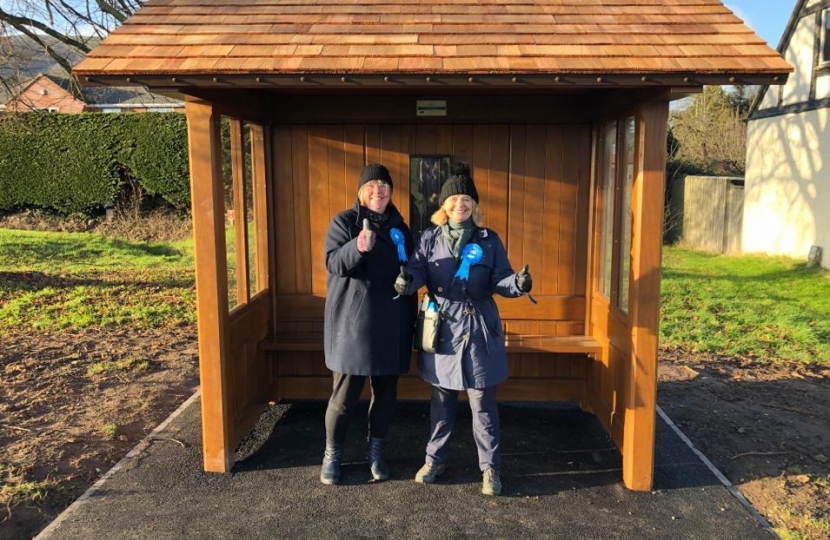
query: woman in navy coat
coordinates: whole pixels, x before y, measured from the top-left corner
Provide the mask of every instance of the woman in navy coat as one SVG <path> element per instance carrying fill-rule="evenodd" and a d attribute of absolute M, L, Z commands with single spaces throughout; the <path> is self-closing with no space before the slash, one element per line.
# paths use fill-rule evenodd
<path fill-rule="evenodd" d="M 388 479 L 389 471 L 383 456 L 384 441 L 391 423 L 396 402 L 398 377 L 409 370 L 415 307 L 413 297 L 397 297 L 392 285 L 401 265 L 405 263 L 413 245 L 410 232 L 401 215 L 391 202 L 392 180 L 388 170 L 383 165 L 371 164 L 362 169 L 358 184 L 358 195 L 354 208 L 339 213 L 330 222 L 325 242 L 325 260 L 328 273 L 324 326 L 324 349 L 327 367 L 333 372 L 333 390 L 326 413 L 326 449 L 319 479 L 325 484 L 339 484 L 343 447 L 350 419 L 368 377 L 370 381 L 372 396 L 369 408 L 369 424 L 367 461 L 374 481 Z"/>
<path fill-rule="evenodd" d="M 448 454 L 448 442 L 454 425 L 459 391 L 467 391 L 473 414 L 473 427 L 483 479 L 482 492 L 487 495 L 501 494 L 500 465 L 500 432 L 496 386 L 508 377 L 507 358 L 500 318 L 493 294 L 516 298 L 531 290 L 532 282 L 526 266 L 519 274 L 513 272 L 502 241 L 494 231 L 480 226 L 483 218 L 478 207 L 478 194 L 466 164 L 458 164 L 442 188 L 439 201 L 440 207 L 431 218 L 436 227 L 423 232 L 412 258 L 395 281 L 395 289 L 401 294 L 412 294 L 425 284 L 430 299 L 441 310 L 442 318 L 438 343 L 434 353 L 420 351 L 418 357 L 419 375 L 432 385 L 431 431 L 426 450 L 426 464 L 416 473 L 415 482 L 432 483 L 445 471 Z"/>

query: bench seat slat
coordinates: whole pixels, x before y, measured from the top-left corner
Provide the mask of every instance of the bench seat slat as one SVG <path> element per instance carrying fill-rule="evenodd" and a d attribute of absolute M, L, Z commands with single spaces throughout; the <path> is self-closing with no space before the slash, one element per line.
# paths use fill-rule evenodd
<path fill-rule="evenodd" d="M 601 353 L 602 347 L 600 343 L 592 337 L 583 335 L 573 336 L 551 336 L 533 335 L 533 336 L 509 334 L 504 342 L 509 353 L 536 353 L 540 352 L 561 353 L 573 353 L 596 354 Z M 263 341 L 259 344 L 259 349 L 266 352 L 277 351 L 318 351 L 323 349 L 323 334 L 316 333 L 302 333 L 278 334 Z"/>

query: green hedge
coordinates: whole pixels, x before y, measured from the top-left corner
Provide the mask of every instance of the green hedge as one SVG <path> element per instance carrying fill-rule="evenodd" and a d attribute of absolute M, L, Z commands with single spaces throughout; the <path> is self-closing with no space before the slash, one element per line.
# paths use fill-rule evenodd
<path fill-rule="evenodd" d="M 128 179 L 133 178 L 150 194 L 159 196 L 178 208 L 189 208 L 189 187 L 186 123 L 184 115 L 175 113 L 113 114 L 91 114 L 69 115 L 37 112 L 33 113 L 3 115 L 0 119 L 0 210 L 12 211 L 28 207 L 52 209 L 66 214 L 96 212 L 106 203 L 118 200 Z"/>
<path fill-rule="evenodd" d="M 133 142 L 127 160 L 127 167 L 134 178 L 138 179 L 141 185 L 149 194 L 159 196 L 177 208 L 190 209 L 190 188 L 186 117 L 180 113 L 147 113 L 120 115 L 125 123 L 126 132 Z"/>

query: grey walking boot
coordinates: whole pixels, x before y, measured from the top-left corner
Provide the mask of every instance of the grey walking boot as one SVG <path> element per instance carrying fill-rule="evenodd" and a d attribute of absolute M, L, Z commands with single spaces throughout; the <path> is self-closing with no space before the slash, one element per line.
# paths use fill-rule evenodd
<path fill-rule="evenodd" d="M 338 484 L 340 481 L 343 446 L 327 443 L 320 473 L 320 480 L 323 484 L 330 485 Z"/>
<path fill-rule="evenodd" d="M 375 481 L 382 481 L 389 478 L 389 470 L 383 456 L 384 450 L 384 439 L 378 438 L 370 438 L 366 459 L 372 476 Z"/>
<path fill-rule="evenodd" d="M 501 495 L 502 491 L 502 483 L 500 479 L 499 471 L 491 468 L 483 472 L 482 492 L 484 495 L 495 496 Z"/>

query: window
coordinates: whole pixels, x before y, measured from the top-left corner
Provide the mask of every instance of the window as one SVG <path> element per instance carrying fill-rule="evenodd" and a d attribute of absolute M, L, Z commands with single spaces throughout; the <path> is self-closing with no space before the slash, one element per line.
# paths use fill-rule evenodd
<path fill-rule="evenodd" d="M 601 162 L 602 166 L 601 173 L 601 223 L 599 260 L 598 285 L 599 292 L 607 298 L 611 298 L 611 291 L 613 260 L 613 221 L 615 201 L 615 185 L 617 149 L 617 124 L 614 120 L 603 125 L 601 133 Z"/>
<path fill-rule="evenodd" d="M 635 142 L 636 123 L 634 117 L 628 117 L 623 124 L 622 143 L 622 148 L 624 159 L 624 166 L 622 170 L 621 186 L 620 215 L 618 220 L 620 224 L 620 271 L 618 275 L 618 293 L 617 306 L 624 312 L 628 311 L 632 231 L 631 231 L 633 219 L 632 208 L 632 192 L 634 176 Z"/>
<path fill-rule="evenodd" d="M 599 192 L 597 201 L 599 218 L 597 242 L 598 246 L 597 291 L 623 312 L 627 312 L 629 300 L 633 214 L 632 201 L 633 184 L 636 173 L 636 118 L 632 116 L 602 124 L 599 136 Z"/>
<path fill-rule="evenodd" d="M 251 298 L 267 286 L 263 258 L 268 254 L 260 252 L 265 238 L 257 238 L 257 232 L 262 230 L 266 219 L 264 201 L 260 200 L 265 193 L 256 183 L 254 168 L 262 169 L 262 156 L 254 156 L 253 147 L 262 144 L 262 132 L 261 128 L 233 118 L 222 117 L 221 124 L 222 169 L 224 189 L 225 231 L 228 303 L 231 310 L 236 306 L 248 303 Z"/>
<path fill-rule="evenodd" d="M 423 231 L 431 226 L 431 216 L 439 208 L 438 201 L 440 192 L 444 182 L 449 177 L 452 155 L 411 155 L 409 163 L 410 179 L 410 218 L 409 223 L 413 238 L 418 238 Z"/>
<path fill-rule="evenodd" d="M 830 10 L 825 10 L 822 15 L 823 23 L 821 31 L 821 38 L 822 48 L 821 63 L 826 63 L 830 62 L 830 15 Z"/>

